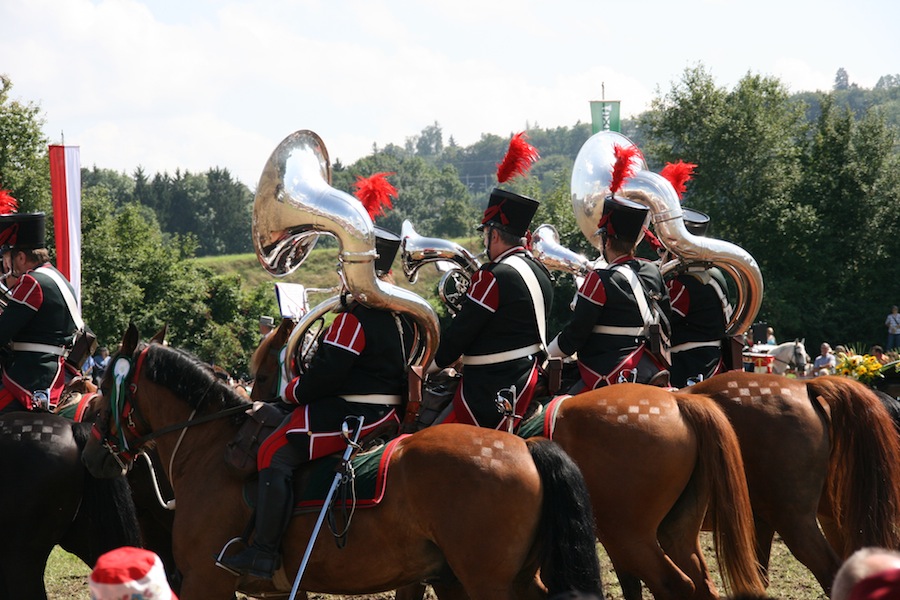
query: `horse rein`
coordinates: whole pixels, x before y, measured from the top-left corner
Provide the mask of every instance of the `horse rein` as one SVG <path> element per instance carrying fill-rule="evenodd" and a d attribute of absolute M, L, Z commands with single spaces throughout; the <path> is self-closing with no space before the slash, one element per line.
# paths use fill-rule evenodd
<path fill-rule="evenodd" d="M 187 421 L 169 425 L 154 431 L 149 431 L 149 426 L 140 413 L 133 399 L 137 391 L 137 383 L 143 363 L 151 346 L 147 345 L 140 353 L 132 370 L 130 359 L 123 357 L 117 358 L 112 370 L 114 375 L 114 388 L 110 402 L 110 410 L 115 412 L 115 419 L 123 449 L 110 438 L 113 433 L 110 429 L 105 437 L 94 423 L 93 434 L 122 465 L 120 456 L 133 461 L 139 449 L 148 442 L 171 432 L 181 430 L 182 434 L 177 442 L 176 451 L 188 427 L 212 421 L 246 411 L 249 405 L 238 405 L 194 419 L 197 409 L 193 410 Z M 138 421 L 142 429 L 148 432 L 143 435 L 134 421 Z M 124 429 L 118 425 L 122 422 L 128 424 Z M 127 436 L 129 432 L 133 439 L 130 444 Z M 120 412 L 118 399 L 123 399 Z M 173 452 L 170 468 L 170 474 L 175 453 Z"/>

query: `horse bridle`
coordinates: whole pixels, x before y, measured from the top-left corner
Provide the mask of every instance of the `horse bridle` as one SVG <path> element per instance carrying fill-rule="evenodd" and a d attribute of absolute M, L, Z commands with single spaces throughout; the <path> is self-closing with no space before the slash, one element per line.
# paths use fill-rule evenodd
<path fill-rule="evenodd" d="M 802 357 L 800 350 L 801 345 L 799 341 L 795 340 L 790 361 L 786 361 L 776 356 L 772 356 L 774 361 L 785 365 L 788 367 L 798 368 L 805 367 L 807 363 Z"/>
<path fill-rule="evenodd" d="M 140 412 L 134 400 L 138 388 L 137 384 L 144 361 L 151 347 L 149 344 L 141 351 L 136 360 L 132 361 L 129 357 L 120 356 L 113 362 L 109 371 L 113 379 L 113 386 L 109 404 L 109 415 L 106 420 L 107 425 L 105 434 L 100 431 L 99 422 L 94 423 L 92 434 L 116 460 L 122 468 L 126 468 L 125 461 L 132 462 L 146 443 L 163 435 L 186 428 L 246 411 L 248 407 L 243 405 L 234 406 L 215 413 L 207 414 L 195 419 L 196 408 L 186 421 L 169 425 L 153 431 Z"/>

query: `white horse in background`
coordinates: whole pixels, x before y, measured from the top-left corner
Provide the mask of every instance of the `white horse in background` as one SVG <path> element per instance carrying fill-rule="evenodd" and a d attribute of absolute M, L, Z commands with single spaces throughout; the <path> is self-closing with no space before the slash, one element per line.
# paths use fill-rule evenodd
<path fill-rule="evenodd" d="M 804 339 L 787 342 L 776 345 L 758 344 L 752 347 L 750 352 L 758 354 L 767 354 L 774 357 L 772 369 L 775 374 L 784 374 L 789 368 L 798 375 L 803 376 L 807 375 L 812 362 L 805 348 L 805 337 Z"/>

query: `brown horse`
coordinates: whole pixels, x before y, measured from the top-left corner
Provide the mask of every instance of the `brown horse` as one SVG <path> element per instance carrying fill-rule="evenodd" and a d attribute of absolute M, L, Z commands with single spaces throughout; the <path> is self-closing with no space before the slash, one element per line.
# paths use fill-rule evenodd
<path fill-rule="evenodd" d="M 278 388 L 280 363 L 279 357 L 295 325 L 295 321 L 284 317 L 278 327 L 263 339 L 252 355 L 250 363 L 250 372 L 254 380 L 249 398 L 254 401 L 271 401 L 279 396 Z"/>
<path fill-rule="evenodd" d="M 539 597 L 574 590 L 600 594 L 599 568 L 591 528 L 592 517 L 583 478 L 574 463 L 552 442 L 538 439 L 526 441 L 505 433 L 459 425 L 443 425 L 399 440 L 387 464 L 390 476 L 383 500 L 377 506 L 357 511 L 343 549 L 322 539 L 312 554 L 302 587 L 327 593 L 360 594 L 393 589 L 419 580 L 437 578 L 435 588 L 441 598 L 503 599 Z M 244 581 L 215 566 L 213 558 L 229 540 L 241 534 L 251 515 L 242 495 L 243 481 L 224 464 L 223 451 L 238 429 L 234 419 L 221 417 L 243 413 L 246 403 L 211 374 L 196 357 L 168 346 L 139 344 L 137 330 L 130 327 L 102 385 L 105 413 L 95 426 L 98 433 L 85 449 L 85 462 L 97 475 L 120 471 L 112 459 L 126 461 L 130 453 L 153 441 L 167 469 L 178 503 L 173 532 L 176 561 L 183 575 L 182 600 L 229 598 Z M 288 580 L 294 577 L 317 515 L 294 516 L 282 547 Z"/>
<path fill-rule="evenodd" d="M 698 540 L 707 510 L 712 519 L 720 571 L 726 584 L 735 595 L 763 595 L 765 586 L 755 559 L 751 511 L 738 440 L 723 411 L 708 398 L 645 385 L 625 383 L 551 401 L 542 417 L 544 433 L 561 445 L 580 467 L 587 483 L 596 520 L 596 534 L 606 550 L 622 584 L 624 598 L 640 600 L 642 579 L 656 599 L 718 598 Z M 421 599 L 423 587 L 398 590 L 397 598 Z M 534 423 L 526 423 L 522 429 L 531 433 Z"/>
<path fill-rule="evenodd" d="M 547 433 L 578 463 L 588 483 L 596 522 L 596 533 L 620 575 L 627 600 L 640 599 L 640 579 L 646 582 L 656 598 L 716 597 L 715 589 L 699 546 L 699 531 L 708 502 L 716 520 L 718 534 L 715 539 L 725 582 L 736 593 L 761 593 L 764 588 L 756 566 L 750 511 L 739 446 L 725 415 L 715 404 L 702 397 L 672 393 L 661 388 L 636 384 L 622 384 L 565 399 L 549 417 L 555 425 Z M 271 381 L 279 366 L 276 352 L 271 351 L 269 335 L 253 355 L 257 381 Z M 665 522 L 671 533 L 691 546 L 672 545 L 671 555 L 663 554 L 657 532 Z M 398 598 L 422 598 L 424 587 L 398 591 Z"/>
<path fill-rule="evenodd" d="M 792 379 L 776 375 L 727 372 L 685 389 L 693 393 L 708 395 L 726 411 L 740 440 L 754 514 L 759 562 L 767 568 L 773 535 L 777 531 L 796 558 L 811 570 L 827 594 L 842 560 L 861 546 L 900 548 L 900 444 L 889 415 L 877 396 L 866 386 L 846 377 L 825 376 L 807 380 Z"/>
<path fill-rule="evenodd" d="M 720 570 L 727 587 L 735 594 L 761 594 L 765 588 L 755 561 L 750 505 L 737 438 L 722 410 L 707 398 L 640 384 L 616 384 L 565 399 L 549 404 L 545 430 L 577 463 L 585 476 L 597 521 L 596 532 L 619 575 L 625 598 L 641 598 L 640 585 L 634 578 L 643 580 L 656 598 L 712 598 L 718 596 L 700 548 L 699 535 L 707 508 L 713 520 Z"/>
<path fill-rule="evenodd" d="M 173 510 L 162 505 L 160 499 L 171 499 L 173 494 L 167 479 L 163 476 L 160 460 L 154 448 L 147 448 L 144 453 L 144 459 L 136 461 L 133 468 L 129 470 L 127 478 L 140 530 L 141 546 L 155 552 L 162 560 L 172 588 L 177 594 L 180 587 L 180 575 L 174 562 L 171 533 L 174 516 Z M 80 423 L 94 423 L 99 417 L 101 412 L 97 385 L 82 376 L 76 376 L 66 384 L 55 412 L 59 415 Z M 162 341 L 163 331 L 157 341 Z"/>

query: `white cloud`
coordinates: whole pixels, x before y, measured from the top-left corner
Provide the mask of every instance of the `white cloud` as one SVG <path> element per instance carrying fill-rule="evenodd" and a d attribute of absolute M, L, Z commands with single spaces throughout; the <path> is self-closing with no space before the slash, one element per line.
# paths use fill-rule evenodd
<path fill-rule="evenodd" d="M 620 99 L 626 117 L 647 109 L 657 87 L 666 90 L 688 65 L 705 64 L 720 85 L 733 86 L 747 71 L 780 77 L 792 91 L 830 89 L 837 68 L 847 68 L 851 81 L 870 88 L 880 75 L 896 72 L 900 45 L 891 24 L 900 20 L 896 4 L 865 0 L 851 12 L 833 0 L 825 0 L 814 8 L 763 0 L 752 6 L 730 0 L 687 0 L 675 10 L 660 0 L 648 0 L 639 10 L 610 0 L 543 2 L 536 0 L 441 0 L 425 3 L 409 0 L 265 0 L 31 0 L 0 3 L 0 21 L 6 25 L 0 40 L 0 69 L 14 81 L 13 97 L 39 103 L 48 123 L 44 131 L 55 142 L 64 130 L 67 143 L 81 145 L 84 164 L 130 172 L 139 165 L 149 172 L 225 167 L 252 188 L 270 151 L 291 131 L 305 127 L 321 134 L 333 159 L 349 163 L 369 153 L 373 145 L 400 144 L 436 121 L 461 145 L 473 143 L 484 133 L 507 135 L 532 123 L 545 127 L 570 126 L 590 119 L 588 101 L 599 98 L 604 85 L 607 99 Z"/>

